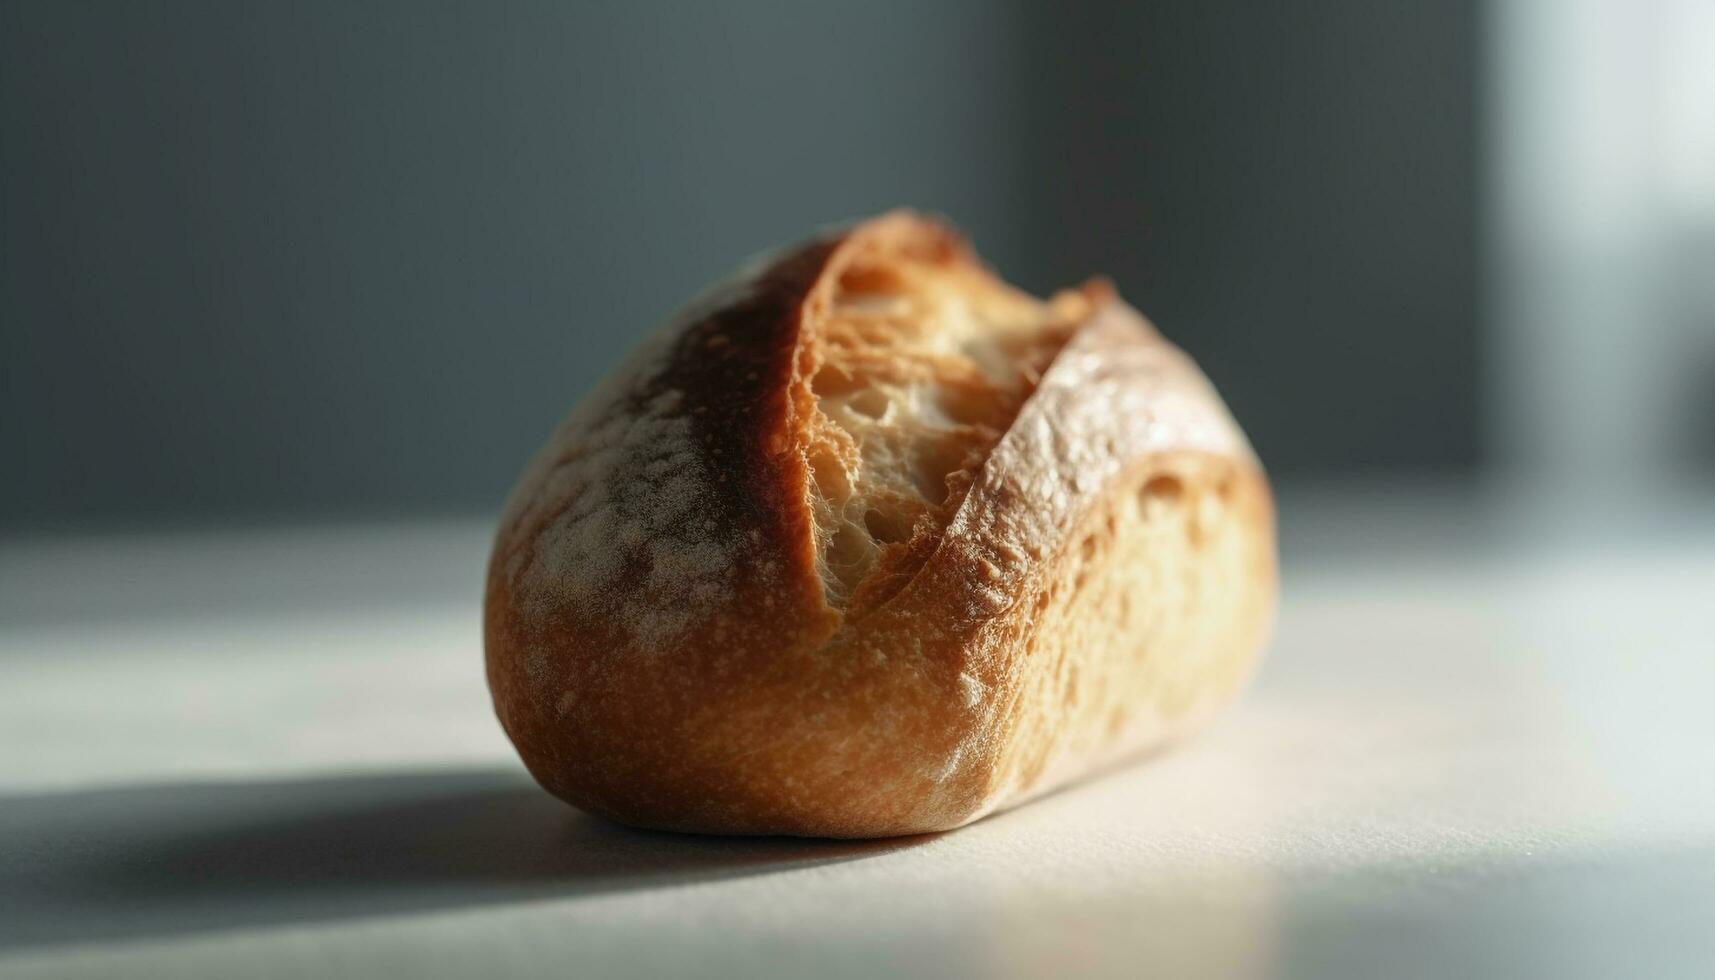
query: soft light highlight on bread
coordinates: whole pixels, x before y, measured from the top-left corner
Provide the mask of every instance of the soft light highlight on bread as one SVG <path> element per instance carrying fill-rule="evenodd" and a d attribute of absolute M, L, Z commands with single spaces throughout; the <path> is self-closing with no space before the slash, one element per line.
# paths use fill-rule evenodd
<path fill-rule="evenodd" d="M 1169 741 L 1201 723 L 1246 677 L 1268 630 L 1275 594 L 1272 510 L 1266 480 L 1242 436 L 1194 365 L 1098 282 L 1040 302 L 996 280 L 945 225 L 898 212 L 767 258 L 691 306 L 578 407 L 527 471 L 506 508 L 491 564 L 485 619 L 488 671 L 498 716 L 536 778 L 571 803 L 635 825 L 706 832 L 870 836 L 948 829 Z"/>

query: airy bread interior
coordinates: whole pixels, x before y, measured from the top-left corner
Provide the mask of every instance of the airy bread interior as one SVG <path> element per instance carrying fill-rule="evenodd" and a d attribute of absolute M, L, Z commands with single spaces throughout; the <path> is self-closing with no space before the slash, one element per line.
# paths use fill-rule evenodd
<path fill-rule="evenodd" d="M 1082 293 L 1068 290 L 1046 303 L 1002 283 L 953 242 L 883 240 L 852 250 L 813 317 L 808 317 L 799 370 L 806 389 L 800 442 L 811 475 L 808 497 L 815 521 L 818 567 L 829 605 L 852 616 L 888 597 L 919 566 L 948 525 L 978 471 L 1077 324 L 1089 316 L 1091 301 Z"/>

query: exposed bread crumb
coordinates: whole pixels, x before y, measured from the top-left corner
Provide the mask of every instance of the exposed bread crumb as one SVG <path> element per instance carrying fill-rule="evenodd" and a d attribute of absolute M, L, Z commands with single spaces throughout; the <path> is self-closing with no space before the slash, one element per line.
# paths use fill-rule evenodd
<path fill-rule="evenodd" d="M 816 519 L 818 567 L 829 606 L 860 612 L 867 582 L 899 582 L 925 550 L 910 548 L 911 541 L 939 538 L 994 443 L 1002 436 L 1075 324 L 1088 314 L 1086 299 L 1071 293 L 1045 304 L 1006 285 L 978 266 L 943 254 L 860 253 L 852 255 L 836 275 L 827 313 L 811 336 L 804 371 L 815 406 L 803 433 L 805 459 L 812 477 L 808 502 Z M 990 563 L 985 572 L 995 582 L 1001 573 Z"/>

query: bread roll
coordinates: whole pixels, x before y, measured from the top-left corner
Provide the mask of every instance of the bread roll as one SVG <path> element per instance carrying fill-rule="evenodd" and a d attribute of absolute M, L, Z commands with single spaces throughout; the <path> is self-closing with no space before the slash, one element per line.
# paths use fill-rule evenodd
<path fill-rule="evenodd" d="M 694 303 L 581 403 L 528 468 L 505 508 L 489 569 L 485 617 L 487 673 L 499 719 L 536 780 L 567 803 L 630 825 L 693 832 L 871 837 L 951 829 L 1167 743 L 1203 723 L 1247 677 L 1268 631 L 1277 592 L 1273 513 L 1265 473 L 1198 368 L 1100 281 L 1039 301 L 997 280 L 947 225 L 896 212 L 764 258 Z"/>

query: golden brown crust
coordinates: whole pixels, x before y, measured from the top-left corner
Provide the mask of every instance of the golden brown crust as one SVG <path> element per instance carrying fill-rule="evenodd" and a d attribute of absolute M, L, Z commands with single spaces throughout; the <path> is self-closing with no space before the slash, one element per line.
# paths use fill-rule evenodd
<path fill-rule="evenodd" d="M 677 320 L 564 423 L 526 474 L 508 505 L 491 559 L 485 616 L 488 675 L 499 719 L 537 780 L 570 803 L 635 825 L 708 832 L 870 836 L 948 829 L 1177 734 L 1233 692 L 1266 633 L 1274 592 L 1272 513 L 1263 472 L 1197 369 L 1101 285 L 1086 288 L 1095 313 L 1074 333 L 987 457 L 943 528 L 912 543 L 920 552 L 878 600 L 843 610 L 831 604 L 820 573 L 804 431 L 815 408 L 805 375 L 815 357 L 806 328 L 824 318 L 842 264 L 863 250 L 904 249 L 952 269 L 976 264 L 963 242 L 943 225 L 897 213 L 809 243 L 763 264 Z M 1158 596 L 1173 588 L 1195 591 L 1169 608 Z"/>

